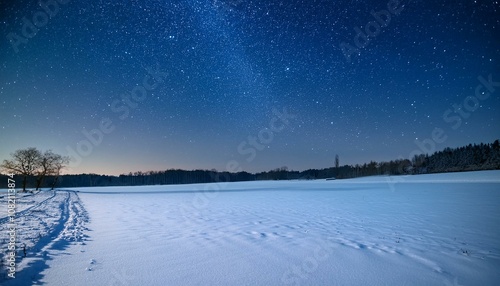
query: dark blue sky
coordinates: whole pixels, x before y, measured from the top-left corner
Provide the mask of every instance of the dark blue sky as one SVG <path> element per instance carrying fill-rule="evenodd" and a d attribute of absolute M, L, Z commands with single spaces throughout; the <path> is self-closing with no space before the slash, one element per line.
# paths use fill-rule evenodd
<path fill-rule="evenodd" d="M 171 168 L 202 169 L 234 170 L 261 171 L 284 166 L 297 170 L 333 166 L 335 154 L 339 154 L 342 165 L 409 157 L 426 140 L 421 149 L 432 150 L 500 139 L 500 68 L 500 5 L 498 1 L 298 1 L 228 0 L 206 1 L 47 1 L 45 6 L 25 0 L 1 4 L 0 127 L 0 158 L 5 159 L 16 149 L 32 146 L 75 157 L 70 172 L 117 174 L 140 170 L 162 170 Z"/>

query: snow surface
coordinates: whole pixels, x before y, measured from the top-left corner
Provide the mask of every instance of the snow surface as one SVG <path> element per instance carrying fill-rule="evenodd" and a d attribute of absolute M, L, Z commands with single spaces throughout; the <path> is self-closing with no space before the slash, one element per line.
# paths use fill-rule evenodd
<path fill-rule="evenodd" d="M 26 258 L 19 257 L 18 271 L 15 279 L 0 278 L 0 285 L 317 285 L 500 285 L 500 171 L 475 172 L 395 177 L 369 177 L 349 180 L 279 181 L 132 187 L 80 188 L 55 192 L 43 192 L 20 200 L 18 236 L 31 245 Z M 0 212 L 0 227 L 4 226 L 5 214 Z M 5 230 L 0 228 L 0 240 L 5 241 Z"/>

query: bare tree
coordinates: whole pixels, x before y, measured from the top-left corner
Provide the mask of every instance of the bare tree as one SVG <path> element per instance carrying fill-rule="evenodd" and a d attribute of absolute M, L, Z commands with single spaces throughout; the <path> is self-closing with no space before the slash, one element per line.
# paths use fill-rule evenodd
<path fill-rule="evenodd" d="M 69 164 L 70 160 L 71 159 L 67 156 L 62 156 L 57 154 L 53 154 L 55 155 L 53 162 L 51 175 L 55 176 L 54 177 L 54 181 L 51 187 L 52 191 L 57 183 L 57 182 L 62 170 Z"/>
<path fill-rule="evenodd" d="M 36 185 L 36 190 L 38 190 L 42 185 L 44 178 L 49 175 L 53 175 L 55 172 L 55 167 L 56 162 L 61 156 L 52 152 L 52 150 L 46 150 L 40 157 L 38 161 L 38 167 L 35 172 L 37 176 Z"/>
<path fill-rule="evenodd" d="M 49 150 L 42 153 L 34 147 L 29 147 L 31 148 L 17 150 L 11 154 L 12 158 L 11 160 L 4 160 L 0 166 L 3 171 L 10 172 L 23 176 L 23 191 L 26 191 L 27 179 L 32 176 L 36 176 L 36 191 L 42 186 L 44 178 L 51 175 L 55 177 L 52 187 L 53 189 L 61 172 L 69 163 L 69 157 L 56 154 Z"/>
<path fill-rule="evenodd" d="M 35 172 L 37 178 L 36 179 L 36 189 L 37 191 L 40 187 L 46 174 L 48 173 L 51 166 L 51 154 L 53 154 L 51 150 L 48 150 L 41 155 L 37 163 L 38 167 Z"/>
<path fill-rule="evenodd" d="M 13 153 L 11 153 L 12 159 L 10 160 L 4 160 L 0 166 L 4 171 L 11 172 L 23 176 L 23 181 L 22 185 L 23 187 L 23 191 L 26 191 L 27 178 L 34 175 L 38 167 L 39 162 L 42 155 L 40 151 L 33 147 L 28 147 L 30 148 L 17 150 Z"/>
<path fill-rule="evenodd" d="M 335 167 L 338 171 L 340 165 L 339 160 L 339 156 L 340 155 L 336 154 L 335 159 Z"/>

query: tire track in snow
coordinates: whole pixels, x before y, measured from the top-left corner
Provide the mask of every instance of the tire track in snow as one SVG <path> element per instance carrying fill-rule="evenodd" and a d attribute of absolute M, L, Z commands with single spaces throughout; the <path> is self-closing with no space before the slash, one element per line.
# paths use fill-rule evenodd
<path fill-rule="evenodd" d="M 17 231 L 16 244 L 16 249 L 17 253 L 16 260 L 17 267 L 16 278 L 12 279 L 7 277 L 7 270 L 4 264 L 5 262 L 2 256 L 2 268 L 0 271 L 0 285 L 33 285 L 38 284 L 43 277 L 40 273 L 49 266 L 47 263 L 55 255 L 66 249 L 71 244 L 79 244 L 84 245 L 87 237 L 84 232 L 88 230 L 85 226 L 89 220 L 88 214 L 84 208 L 78 196 L 75 192 L 65 191 L 54 192 L 49 198 L 44 199 L 32 206 L 16 214 L 16 227 Z M 0 241 L 5 240 L 2 235 L 6 234 L 5 228 L 7 221 L 0 223 Z M 7 248 L 1 250 L 0 255 L 3 256 L 7 254 Z M 23 247 L 28 250 L 24 253 Z"/>
<path fill-rule="evenodd" d="M 56 191 L 51 191 L 52 193 L 53 194 L 49 197 L 41 201 L 36 203 L 36 204 L 16 213 L 16 217 L 21 217 L 25 215 L 30 211 L 41 206 L 51 200 L 56 196 Z M 7 223 L 7 222 L 9 218 L 7 215 L 6 217 L 0 218 L 0 224 L 2 224 Z M 33 195 L 22 197 L 23 198 L 35 196 L 37 194 Z M 16 202 L 20 200 L 18 197 L 16 200 Z"/>

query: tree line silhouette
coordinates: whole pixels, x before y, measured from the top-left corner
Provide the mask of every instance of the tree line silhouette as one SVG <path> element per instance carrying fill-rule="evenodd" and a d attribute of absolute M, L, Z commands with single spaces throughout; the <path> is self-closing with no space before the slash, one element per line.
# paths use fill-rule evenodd
<path fill-rule="evenodd" d="M 93 174 L 59 175 L 66 159 L 51 152 L 39 153 L 41 159 L 45 153 L 48 158 L 58 158 L 56 166 L 49 167 L 44 174 L 43 168 L 29 174 L 17 172 L 15 177 L 25 181 L 24 185 L 39 188 L 50 188 L 56 186 L 60 188 L 69 187 L 118 186 L 156 185 L 246 181 L 265 180 L 302 180 L 325 179 L 342 179 L 376 175 L 403 175 L 466 171 L 485 170 L 495 170 L 500 169 L 500 142 L 497 140 L 490 144 L 471 144 L 457 148 L 449 148 L 430 154 L 415 155 L 412 159 L 398 159 L 385 162 L 377 162 L 373 161 L 364 164 L 348 165 L 340 166 L 338 154 L 335 158 L 333 167 L 321 169 L 310 169 L 303 171 L 296 171 L 283 167 L 269 171 L 256 173 L 241 172 L 233 173 L 214 170 L 191 170 L 171 169 L 163 171 L 134 172 L 117 176 Z M 6 188 L 7 176 L 2 177 L 0 188 Z M 14 161 L 4 160 L 3 169 L 4 174 L 8 173 L 5 169 L 5 163 Z M 44 179 L 40 178 L 41 171 Z"/>

